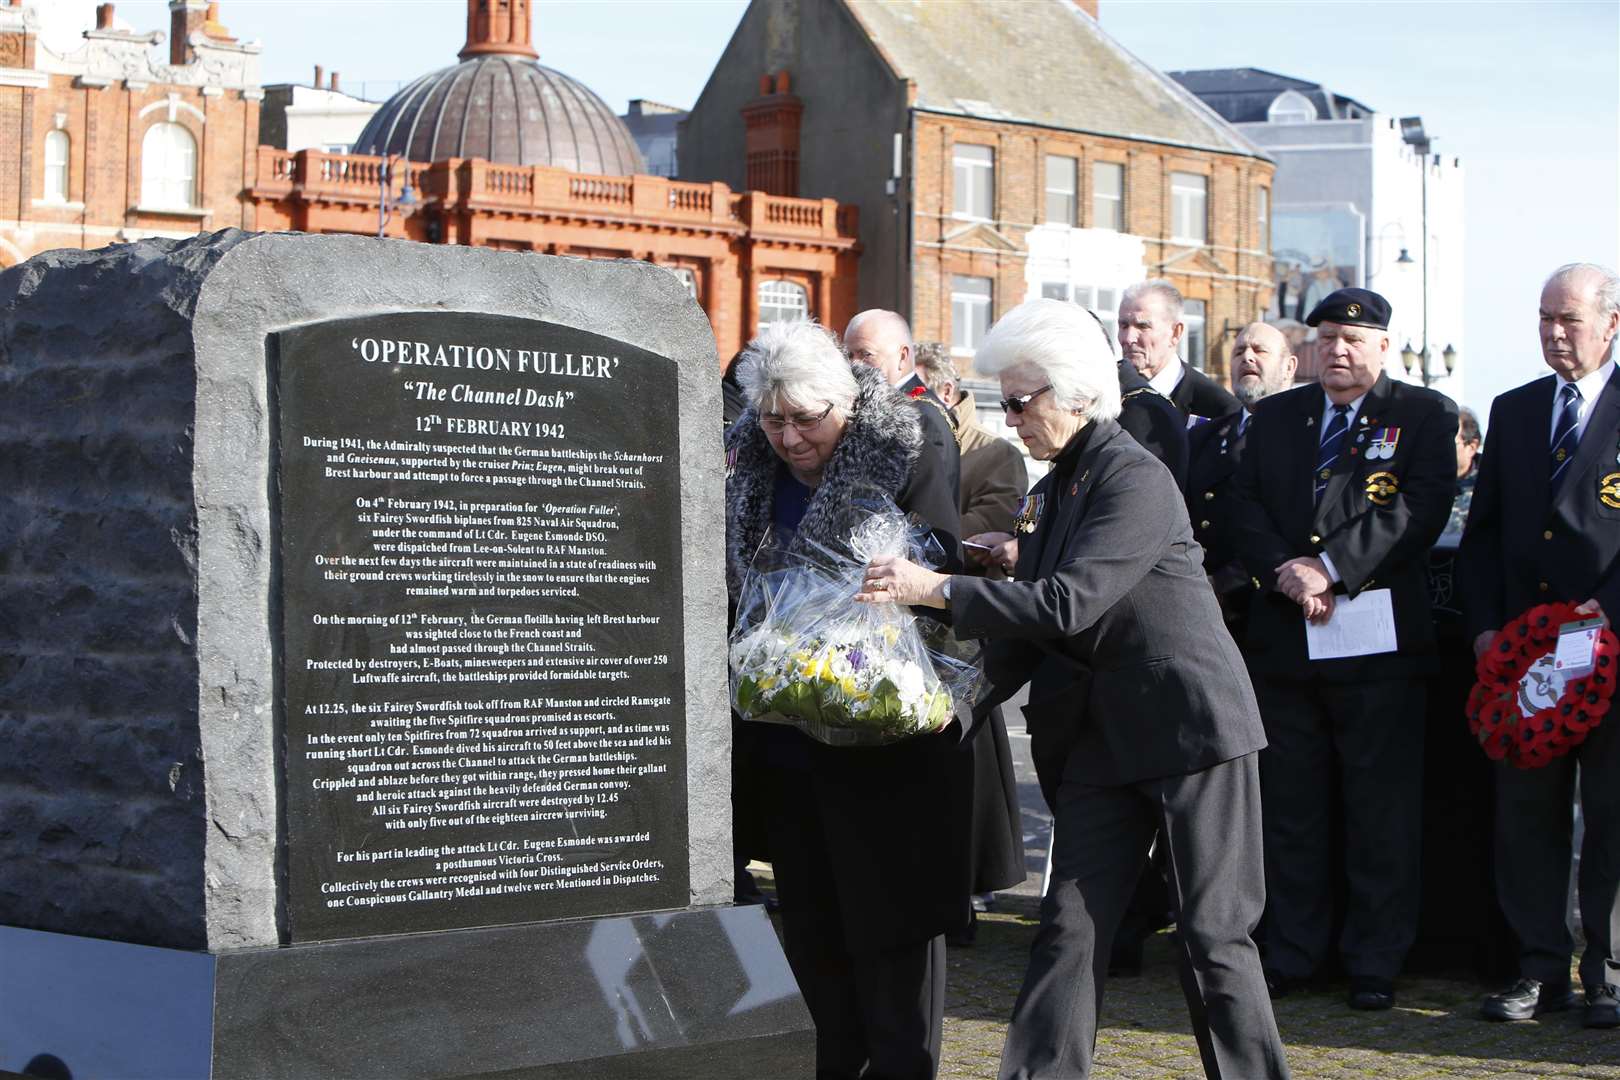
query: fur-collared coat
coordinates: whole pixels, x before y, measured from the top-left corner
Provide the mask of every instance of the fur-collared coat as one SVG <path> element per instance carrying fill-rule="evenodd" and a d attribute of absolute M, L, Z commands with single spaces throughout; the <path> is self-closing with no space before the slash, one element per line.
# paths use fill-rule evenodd
<path fill-rule="evenodd" d="M 875 370 L 857 365 L 853 370 L 860 388 L 843 434 L 826 467 L 790 547 L 803 551 L 813 543 L 847 554 L 847 536 L 862 514 L 858 501 L 879 492 L 895 500 L 903 510 L 913 511 L 935 528 L 948 550 L 953 552 L 958 526 L 954 492 L 942 484 L 943 471 L 933 457 L 921 454 L 924 442 L 916 407 L 894 392 Z M 726 488 L 727 532 L 727 586 L 733 602 L 738 598 L 743 577 L 771 526 L 777 469 L 783 466 L 758 422 L 757 410 L 749 409 L 734 424 L 727 435 L 728 475 Z"/>
<path fill-rule="evenodd" d="M 810 832 L 823 836 L 832 861 L 830 882 L 846 941 L 851 948 L 883 948 L 930 937 L 966 923 L 971 879 L 967 841 L 972 788 L 971 755 L 955 733 L 923 736 L 882 748 L 829 748 L 790 728 L 743 721 L 736 725 L 735 808 L 740 853 L 773 861 L 784 904 L 805 885 L 789 876 L 803 873 L 802 851 L 788 849 L 789 839 Z M 814 543 L 845 551 L 850 528 L 861 516 L 856 501 L 876 488 L 932 525 L 954 562 L 957 545 L 957 497 L 935 455 L 925 450 L 915 407 L 890 388 L 876 371 L 856 366 L 859 394 L 790 547 Z M 759 544 L 771 527 L 777 470 L 783 467 L 750 408 L 734 423 L 727 436 L 727 583 L 733 602 Z M 803 802 L 783 806 L 782 791 L 810 791 Z"/>

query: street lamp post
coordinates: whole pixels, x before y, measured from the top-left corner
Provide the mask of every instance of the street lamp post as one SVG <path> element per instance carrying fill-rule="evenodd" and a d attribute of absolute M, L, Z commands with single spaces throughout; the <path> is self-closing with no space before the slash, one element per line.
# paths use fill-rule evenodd
<path fill-rule="evenodd" d="M 416 198 L 411 186 L 408 161 L 405 168 L 402 190 L 397 199 L 390 199 L 392 172 L 394 160 L 402 155 L 395 154 L 386 156 L 379 175 L 380 188 L 378 238 L 386 236 L 386 226 L 397 206 L 402 216 L 408 216 L 415 208 Z"/>
<path fill-rule="evenodd" d="M 1425 133 L 1420 116 L 1400 118 L 1402 140 L 1414 149 L 1420 160 L 1421 209 L 1420 214 L 1422 233 L 1420 249 L 1421 275 L 1421 320 L 1420 348 L 1414 351 L 1409 340 L 1402 350 L 1402 358 L 1409 375 L 1416 368 L 1424 387 L 1429 387 L 1438 376 L 1431 374 L 1430 364 L 1431 356 L 1428 340 L 1429 278 L 1429 231 L 1427 221 L 1427 179 L 1432 141 Z M 1454 371 L 1458 351 L 1449 343 L 1441 353 L 1447 376 Z M 1403 247 L 1399 262 L 1410 262 L 1410 257 Z"/>

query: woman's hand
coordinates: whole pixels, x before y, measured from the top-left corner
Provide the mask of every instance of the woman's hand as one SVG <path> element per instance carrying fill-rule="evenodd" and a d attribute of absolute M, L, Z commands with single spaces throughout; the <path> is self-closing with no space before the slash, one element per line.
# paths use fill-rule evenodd
<path fill-rule="evenodd" d="M 867 566 L 861 591 L 854 596 L 857 601 L 867 603 L 895 603 L 913 606 L 923 606 L 945 609 L 947 605 L 942 595 L 943 584 L 950 578 L 926 569 L 897 556 L 878 556 Z"/>

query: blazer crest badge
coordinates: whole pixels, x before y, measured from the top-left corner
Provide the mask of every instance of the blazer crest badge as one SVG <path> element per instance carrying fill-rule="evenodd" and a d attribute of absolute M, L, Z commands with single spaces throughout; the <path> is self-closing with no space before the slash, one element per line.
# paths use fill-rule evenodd
<path fill-rule="evenodd" d="M 1395 474 L 1387 471 L 1379 471 L 1367 476 L 1365 483 L 1365 492 L 1368 498 L 1374 505 L 1382 507 L 1390 505 L 1399 489 L 1399 482 Z M 1368 457 L 1373 457 L 1369 450 Z"/>
<path fill-rule="evenodd" d="M 1615 471 L 1602 476 L 1598 482 L 1598 497 L 1600 502 L 1609 508 L 1620 509 L 1620 471 Z"/>
<path fill-rule="evenodd" d="M 1365 454 L 1367 460 L 1390 460 L 1395 456 L 1400 435 L 1400 427 L 1387 427 L 1373 430 Z"/>
<path fill-rule="evenodd" d="M 1024 497 L 1021 501 L 1017 517 L 1014 524 L 1014 532 L 1022 534 L 1033 533 L 1039 522 L 1046 498 L 1045 493 L 1036 493 Z"/>

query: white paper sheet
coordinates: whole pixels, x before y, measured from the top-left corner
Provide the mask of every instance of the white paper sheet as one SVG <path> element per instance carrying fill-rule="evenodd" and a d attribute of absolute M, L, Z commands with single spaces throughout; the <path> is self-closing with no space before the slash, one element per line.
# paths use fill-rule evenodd
<path fill-rule="evenodd" d="M 1365 591 L 1353 599 L 1335 597 L 1335 606 L 1329 621 L 1321 625 L 1306 622 L 1306 638 L 1309 659 L 1316 660 L 1361 656 L 1396 651 L 1397 643 L 1392 604 L 1392 595 L 1389 588 Z"/>

